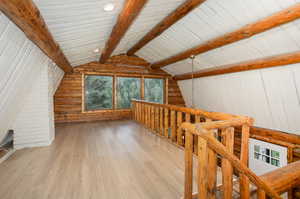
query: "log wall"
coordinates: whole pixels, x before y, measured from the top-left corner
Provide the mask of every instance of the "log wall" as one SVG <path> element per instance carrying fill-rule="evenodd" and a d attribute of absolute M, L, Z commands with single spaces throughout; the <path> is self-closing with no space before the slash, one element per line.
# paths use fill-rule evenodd
<path fill-rule="evenodd" d="M 162 70 L 147 70 L 147 63 L 143 60 L 137 57 L 116 56 L 107 61 L 108 64 L 101 64 L 94 62 L 76 67 L 74 68 L 74 72 L 66 74 L 65 75 L 55 95 L 54 99 L 55 123 L 78 122 L 83 122 L 104 120 L 108 120 L 129 119 L 131 116 L 131 110 L 111 110 L 83 113 L 82 110 L 82 96 L 83 90 L 82 80 L 83 74 L 101 74 L 101 73 L 118 75 L 147 76 L 160 76 L 166 78 L 171 76 Z M 176 105 L 184 106 L 185 104 L 179 88 L 176 81 L 170 79 L 168 82 L 168 103 Z"/>

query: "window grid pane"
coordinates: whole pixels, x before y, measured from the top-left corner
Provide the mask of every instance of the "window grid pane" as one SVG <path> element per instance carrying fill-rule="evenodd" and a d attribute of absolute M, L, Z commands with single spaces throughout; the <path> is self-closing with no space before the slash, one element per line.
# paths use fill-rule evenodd
<path fill-rule="evenodd" d="M 112 109 L 113 94 L 112 89 L 113 81 L 113 77 L 109 76 L 102 76 L 90 75 L 85 77 L 85 109 L 86 111 L 99 110 L 108 109 Z"/>
<path fill-rule="evenodd" d="M 145 78 L 144 82 L 145 86 L 145 100 L 151 102 L 159 103 L 163 104 L 164 102 L 164 80 L 162 79 L 157 79 Z"/>
<path fill-rule="evenodd" d="M 117 108 L 120 109 L 126 109 L 131 108 L 131 100 L 134 99 L 140 99 L 141 94 L 140 90 L 140 78 L 120 77 L 118 77 L 117 82 Z"/>

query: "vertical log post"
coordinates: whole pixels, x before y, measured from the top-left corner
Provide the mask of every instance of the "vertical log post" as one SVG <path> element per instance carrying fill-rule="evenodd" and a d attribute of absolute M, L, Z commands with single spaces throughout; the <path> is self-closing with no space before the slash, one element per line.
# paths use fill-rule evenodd
<path fill-rule="evenodd" d="M 169 131 L 168 133 L 169 129 L 169 111 L 166 107 L 164 111 L 165 113 L 165 119 L 164 117 L 165 121 L 164 120 L 165 124 L 164 126 L 165 128 L 164 134 L 165 136 L 166 137 L 168 138 Z"/>
<path fill-rule="evenodd" d="M 208 172 L 211 172 L 209 171 L 208 170 L 208 150 L 207 141 L 200 137 L 198 137 L 198 179 L 198 199 L 204 199 L 208 198 Z"/>
<path fill-rule="evenodd" d="M 233 188 L 233 168 L 231 164 L 227 159 L 223 158 L 221 163 L 222 165 L 222 180 L 223 198 L 226 199 L 230 199 L 232 198 Z M 231 128 L 222 129 L 222 135 L 221 133 L 222 138 L 222 142 L 223 144 L 229 152 L 233 154 L 234 148 L 234 128 L 231 127 Z"/>
<path fill-rule="evenodd" d="M 183 132 L 181 128 L 180 127 L 182 123 L 182 112 L 177 112 L 177 144 L 180 146 L 184 145 L 183 144 L 182 134 Z"/>
<path fill-rule="evenodd" d="M 257 194 L 257 198 L 260 199 L 266 199 L 266 194 L 262 189 L 258 189 Z"/>
<path fill-rule="evenodd" d="M 198 154 L 198 136 L 195 136 L 194 134 L 194 153 L 197 154 Z M 200 123 L 201 121 L 201 116 L 199 115 L 195 115 L 195 123 Z"/>
<path fill-rule="evenodd" d="M 241 148 L 241 153 L 240 158 L 241 162 L 247 166 L 248 166 L 248 159 L 249 141 L 250 128 L 248 125 L 244 124 L 242 127 L 242 131 Z M 246 176 L 241 174 L 240 177 L 240 194 L 241 198 L 245 199 L 249 199 L 250 197 L 250 187 L 249 180 Z"/>
<path fill-rule="evenodd" d="M 160 107 L 160 135 L 163 135 L 164 131 L 164 127 L 163 129 L 164 124 L 163 126 L 164 120 L 163 121 L 164 117 L 163 118 L 164 114 L 163 109 L 164 111 L 163 107 Z"/>
<path fill-rule="evenodd" d="M 151 130 L 154 131 L 155 131 L 155 109 L 154 111 L 155 107 L 153 106 L 151 106 Z"/>
<path fill-rule="evenodd" d="M 176 131 L 176 112 L 175 110 L 171 110 L 171 140 L 174 142 L 176 142 L 176 136 L 177 138 L 176 134 L 177 136 Z"/>
<path fill-rule="evenodd" d="M 193 140 L 193 136 L 191 132 L 187 131 L 186 130 L 185 137 L 186 137 L 185 142 L 185 186 L 184 195 L 184 199 L 192 199 L 193 183 L 193 145 L 192 146 Z"/>
<path fill-rule="evenodd" d="M 216 154 L 213 150 L 208 148 L 208 182 L 207 180 L 208 198 L 211 199 L 215 199 L 216 197 L 216 188 L 217 170 L 217 159 Z M 210 130 L 212 131 L 209 131 L 209 136 L 213 137 L 216 140 L 214 130 Z M 213 121 L 210 119 L 206 118 L 206 122 L 208 122 Z"/>

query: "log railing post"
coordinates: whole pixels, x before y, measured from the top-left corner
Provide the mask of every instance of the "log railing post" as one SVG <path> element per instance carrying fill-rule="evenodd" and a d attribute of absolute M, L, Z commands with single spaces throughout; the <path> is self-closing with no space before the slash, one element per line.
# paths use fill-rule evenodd
<path fill-rule="evenodd" d="M 151 105 L 151 130 L 154 131 L 155 131 L 155 111 L 154 113 L 155 109 L 154 111 L 155 107 Z"/>
<path fill-rule="evenodd" d="M 163 118 L 164 114 L 163 110 L 164 110 L 161 106 L 159 109 L 160 109 L 160 120 L 159 118 L 160 126 L 160 130 L 159 128 L 160 135 L 163 135 L 164 130 L 163 125 L 164 127 L 164 119 L 163 121 L 164 117 Z"/>
<path fill-rule="evenodd" d="M 222 159 L 221 165 L 222 169 L 222 178 L 223 198 L 226 199 L 230 199 L 232 198 L 233 182 L 233 168 L 231 164 L 227 159 L 223 158 Z M 223 144 L 229 152 L 233 154 L 234 148 L 234 128 L 230 127 L 231 128 L 222 129 L 222 135 L 221 133 L 222 138 L 222 142 Z"/>
<path fill-rule="evenodd" d="M 197 154 L 198 154 L 198 136 L 194 135 L 194 153 Z M 195 115 L 195 122 L 196 124 L 201 122 L 201 116 L 199 115 Z"/>
<path fill-rule="evenodd" d="M 148 128 L 150 128 L 150 120 L 151 122 L 150 113 L 150 107 L 151 106 L 147 105 L 146 110 L 147 117 L 146 126 Z"/>
<path fill-rule="evenodd" d="M 260 189 L 258 189 L 257 194 L 257 198 L 260 199 L 266 199 L 266 194 L 264 190 Z"/>
<path fill-rule="evenodd" d="M 177 112 L 177 143 L 180 147 L 181 146 L 183 145 L 183 141 L 182 136 L 183 132 L 181 128 L 180 127 L 182 123 L 182 112 Z"/>
<path fill-rule="evenodd" d="M 135 102 L 132 102 L 132 116 L 133 120 L 137 121 L 136 120 L 136 117 L 135 112 L 136 114 L 135 107 Z"/>
<path fill-rule="evenodd" d="M 177 135 L 176 132 L 176 112 L 173 110 L 171 110 L 171 139 L 174 143 L 176 140 Z"/>
<path fill-rule="evenodd" d="M 208 183 L 207 181 L 208 197 L 210 199 L 215 199 L 216 197 L 216 188 L 217 170 L 217 159 L 216 154 L 212 149 L 208 149 Z M 214 130 L 210 130 L 209 132 L 209 136 L 210 136 L 216 140 Z M 213 121 L 210 119 L 206 119 L 206 123 L 207 122 Z"/>
<path fill-rule="evenodd" d="M 208 170 L 208 150 L 207 141 L 200 137 L 198 137 L 198 179 L 198 197 L 199 199 L 208 198 L 208 172 L 211 172 L 209 171 Z"/>
<path fill-rule="evenodd" d="M 192 199 L 193 185 L 193 145 L 192 146 L 193 140 L 193 136 L 191 132 L 187 131 L 186 130 L 185 137 L 186 137 L 185 142 L 185 184 L 184 195 L 184 199 Z"/>
<path fill-rule="evenodd" d="M 248 159 L 249 141 L 250 128 L 248 125 L 244 124 L 242 127 L 242 131 L 241 148 L 241 152 L 240 159 L 242 163 L 248 167 Z M 249 180 L 246 176 L 241 174 L 240 177 L 240 194 L 241 198 L 245 199 L 249 199 L 250 197 L 250 187 Z"/>
<path fill-rule="evenodd" d="M 169 109 L 167 108 L 164 109 L 165 114 L 165 118 L 163 119 L 165 119 L 164 123 L 165 123 L 164 127 L 165 129 L 164 133 L 165 137 L 169 138 L 168 137 L 169 131 Z"/>
<path fill-rule="evenodd" d="M 145 120 L 144 113 L 144 106 L 146 105 L 141 103 L 141 123 L 144 124 L 144 118 Z"/>

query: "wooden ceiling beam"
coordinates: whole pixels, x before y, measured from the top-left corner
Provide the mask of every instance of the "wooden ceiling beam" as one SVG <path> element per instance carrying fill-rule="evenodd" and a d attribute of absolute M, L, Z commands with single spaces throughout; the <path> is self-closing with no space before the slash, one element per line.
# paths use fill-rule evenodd
<path fill-rule="evenodd" d="M 125 4 L 122 11 L 121 12 L 118 17 L 118 19 L 115 25 L 112 30 L 110 37 L 106 43 L 105 47 L 100 58 L 100 63 L 105 63 L 107 60 L 111 55 L 133 22 L 139 14 L 144 6 L 148 0 L 126 0 Z"/>
<path fill-rule="evenodd" d="M 192 55 L 197 55 L 229 44 L 245 39 L 249 38 L 255 35 L 271 29 L 287 23 L 300 18 L 300 2 L 288 8 L 283 10 L 263 19 L 251 24 L 245 26 L 235 31 L 228 33 L 224 35 L 208 41 L 193 48 L 187 50 L 178 54 L 152 64 L 151 68 L 156 69 L 161 68 L 167 65 L 189 58 Z"/>
<path fill-rule="evenodd" d="M 141 39 L 132 47 L 128 50 L 127 55 L 131 56 L 133 55 L 139 50 L 152 40 L 157 37 L 174 24 L 185 16 L 195 8 L 204 2 L 206 0 L 187 0 L 182 4 L 175 10 L 166 17 L 159 23 L 153 28 Z"/>
<path fill-rule="evenodd" d="M 32 0 L 0 0 L 0 10 L 18 26 L 32 42 L 36 44 L 43 52 L 65 72 L 72 72 L 73 69 L 62 51 L 59 46 L 55 41 L 48 28 L 37 7 Z"/>
<path fill-rule="evenodd" d="M 238 72 L 253 70 L 266 68 L 275 67 L 293 64 L 300 63 L 300 51 L 290 53 L 258 59 L 247 61 L 241 62 L 239 63 L 226 65 L 215 67 L 205 69 L 192 73 L 187 73 L 179 75 L 174 76 L 175 81 L 176 80 L 185 80 L 195 78 L 199 78 L 203 77 L 219 75 Z"/>

